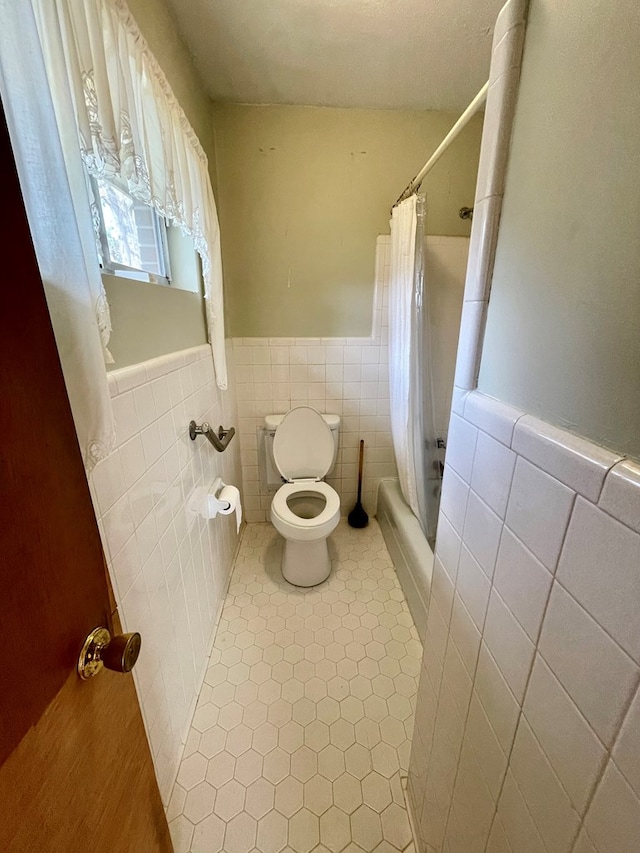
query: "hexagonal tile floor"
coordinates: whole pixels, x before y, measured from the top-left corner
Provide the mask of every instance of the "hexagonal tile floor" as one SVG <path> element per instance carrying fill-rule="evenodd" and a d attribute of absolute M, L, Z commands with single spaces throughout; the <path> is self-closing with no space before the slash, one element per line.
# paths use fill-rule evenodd
<path fill-rule="evenodd" d="M 400 779 L 406 772 L 422 648 L 377 523 L 373 519 L 365 530 L 353 530 L 343 519 L 331 538 L 333 570 L 327 582 L 306 591 L 289 585 L 280 574 L 283 541 L 269 524 L 249 524 L 245 529 L 205 679 L 168 812 L 176 853 L 387 853 L 414 851 Z"/>

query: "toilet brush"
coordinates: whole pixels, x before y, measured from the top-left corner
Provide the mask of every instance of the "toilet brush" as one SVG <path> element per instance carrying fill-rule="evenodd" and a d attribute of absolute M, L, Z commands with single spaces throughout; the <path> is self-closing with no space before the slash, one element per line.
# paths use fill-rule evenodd
<path fill-rule="evenodd" d="M 363 528 L 367 526 L 369 518 L 361 503 L 362 478 L 363 470 L 364 446 L 364 440 L 360 440 L 359 460 L 358 483 L 357 501 L 353 509 L 349 514 L 347 519 L 350 526 L 356 528 Z"/>

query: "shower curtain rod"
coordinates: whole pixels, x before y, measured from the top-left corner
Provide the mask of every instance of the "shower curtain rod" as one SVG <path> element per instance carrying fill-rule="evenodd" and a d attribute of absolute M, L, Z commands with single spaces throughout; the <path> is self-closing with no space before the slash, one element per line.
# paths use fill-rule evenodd
<path fill-rule="evenodd" d="M 419 190 L 421 184 L 424 178 L 446 150 L 455 139 L 486 100 L 489 85 L 487 81 L 447 134 L 425 165 L 407 186 L 393 206 L 393 208 Z"/>

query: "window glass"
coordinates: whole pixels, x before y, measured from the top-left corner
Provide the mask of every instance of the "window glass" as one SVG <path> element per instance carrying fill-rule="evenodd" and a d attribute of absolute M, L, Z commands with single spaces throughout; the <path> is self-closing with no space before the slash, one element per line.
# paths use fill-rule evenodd
<path fill-rule="evenodd" d="M 95 220 L 99 239 L 99 249 L 103 268 L 107 271 L 120 273 L 129 271 L 146 273 L 154 279 L 158 277 L 168 281 L 170 277 L 166 248 L 166 226 L 164 220 L 149 206 L 135 199 L 117 183 L 96 177 L 93 181 L 95 187 L 94 200 L 97 208 Z"/>

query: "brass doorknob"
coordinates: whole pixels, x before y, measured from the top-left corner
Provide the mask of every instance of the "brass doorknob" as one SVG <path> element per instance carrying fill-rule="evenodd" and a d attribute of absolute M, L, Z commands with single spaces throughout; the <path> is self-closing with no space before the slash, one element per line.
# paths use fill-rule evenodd
<path fill-rule="evenodd" d="M 130 672 L 138 659 L 141 646 L 141 637 L 139 633 L 135 632 L 118 635 L 112 638 L 107 628 L 99 627 L 91 632 L 86 639 L 79 656 L 77 668 L 81 679 L 86 680 L 98 674 L 104 667 L 117 672 Z"/>

